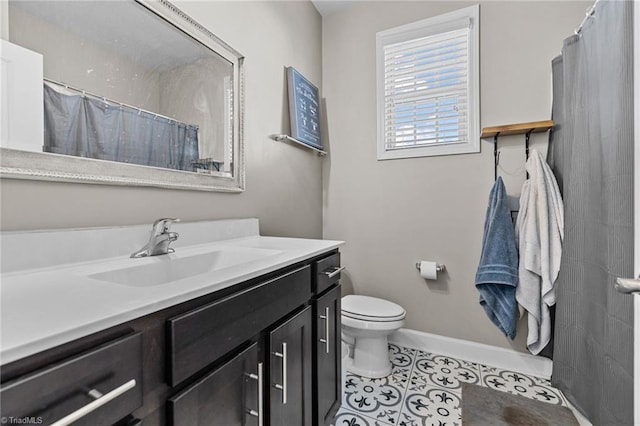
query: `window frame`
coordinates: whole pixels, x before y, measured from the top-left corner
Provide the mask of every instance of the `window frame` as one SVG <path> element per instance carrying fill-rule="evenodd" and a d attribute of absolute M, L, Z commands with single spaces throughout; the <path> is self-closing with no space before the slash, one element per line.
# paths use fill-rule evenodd
<path fill-rule="evenodd" d="M 479 100 L 480 88 L 479 37 L 479 5 L 475 5 L 376 33 L 376 92 L 377 98 L 377 159 L 381 160 L 475 153 L 480 152 L 479 126 L 480 120 L 480 104 Z M 461 21 L 469 21 L 470 28 L 468 52 L 468 85 L 467 89 L 468 103 L 468 136 L 466 142 L 452 143 L 435 143 L 427 146 L 401 147 L 386 149 L 385 132 L 385 77 L 384 73 L 385 65 L 384 49 L 386 45 L 409 41 L 424 37 L 435 35 L 461 28 Z"/>

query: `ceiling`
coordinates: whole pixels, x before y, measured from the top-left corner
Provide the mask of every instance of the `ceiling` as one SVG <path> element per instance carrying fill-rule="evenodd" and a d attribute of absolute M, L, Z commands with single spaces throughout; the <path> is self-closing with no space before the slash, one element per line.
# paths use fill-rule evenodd
<path fill-rule="evenodd" d="M 318 11 L 323 17 L 331 14 L 337 11 L 348 7 L 357 2 L 357 0 L 311 0 L 314 5 Z"/>
<path fill-rule="evenodd" d="M 103 48 L 129 58 L 134 63 L 144 64 L 152 70 L 160 71 L 190 63 L 213 55 L 211 51 L 162 19 L 147 9 L 134 2 L 109 0 L 95 1 L 78 1 L 74 2 L 45 0 L 11 0 L 10 6 L 48 22 L 59 29 L 76 35 L 81 40 L 89 41 Z"/>

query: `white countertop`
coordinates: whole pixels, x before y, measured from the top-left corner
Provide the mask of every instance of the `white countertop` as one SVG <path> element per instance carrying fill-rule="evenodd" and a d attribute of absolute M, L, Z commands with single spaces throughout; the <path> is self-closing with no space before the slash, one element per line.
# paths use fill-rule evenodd
<path fill-rule="evenodd" d="M 337 248 L 344 243 L 340 241 L 272 237 L 266 237 L 245 232 L 239 239 L 227 234 L 216 241 L 184 246 L 176 245 L 176 253 L 148 258 L 131 259 L 127 254 L 58 265 L 16 270 L 2 274 L 0 287 L 1 307 L 0 363 L 5 364 L 39 352 L 160 310 L 231 286 Z M 255 260 L 227 267 L 216 271 L 193 276 L 176 281 L 152 286 L 131 286 L 93 279 L 89 275 L 106 270 L 161 261 L 159 257 L 179 258 L 213 250 L 234 250 L 239 248 L 273 250 L 268 255 Z M 2 252 L 17 250 L 15 246 L 8 246 L 3 241 Z M 257 232 L 257 220 L 254 227 Z"/>

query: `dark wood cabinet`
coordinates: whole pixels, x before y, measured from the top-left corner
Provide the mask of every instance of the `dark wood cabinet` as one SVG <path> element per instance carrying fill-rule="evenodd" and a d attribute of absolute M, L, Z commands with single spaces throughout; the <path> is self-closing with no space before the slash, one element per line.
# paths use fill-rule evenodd
<path fill-rule="evenodd" d="M 280 324 L 266 330 L 264 338 L 257 337 L 257 341 L 168 400 L 168 416 L 171 424 L 182 426 L 255 426 L 271 425 L 287 426 L 292 425 L 309 426 L 313 424 L 312 412 L 313 408 L 313 324 L 312 307 L 308 306 Z"/>
<path fill-rule="evenodd" d="M 261 426 L 259 422 L 259 414 L 262 410 L 263 401 L 259 401 L 258 397 L 262 395 L 262 391 L 259 387 L 262 383 L 262 363 L 258 361 L 258 344 L 254 343 L 230 360 L 207 375 L 168 400 L 169 417 L 173 425 L 196 426 Z"/>
<path fill-rule="evenodd" d="M 341 259 L 339 251 L 318 260 L 314 264 L 315 273 L 314 292 L 317 295 L 321 294 L 326 290 L 339 282 L 341 269 Z"/>
<path fill-rule="evenodd" d="M 336 413 L 340 407 L 342 398 L 341 365 L 341 287 L 339 283 L 341 271 L 344 269 L 341 265 L 340 253 L 336 251 L 316 260 L 313 265 L 314 315 L 314 391 L 316 396 L 314 400 L 314 425 L 323 426 L 331 424 Z"/>
<path fill-rule="evenodd" d="M 142 374 L 142 345 L 141 333 L 135 333 L 109 342 L 44 368 L 35 371 L 7 383 L 3 383 L 0 398 L 2 417 L 10 423 L 49 424 L 77 415 L 73 425 L 111 425 L 127 417 L 143 403 Z"/>
<path fill-rule="evenodd" d="M 175 386 L 251 338 L 267 326 L 276 322 L 307 302 L 311 296 L 311 268 L 307 265 L 224 298 L 169 319 L 167 324 L 168 330 L 169 384 Z"/>
<path fill-rule="evenodd" d="M 99 396 L 93 389 L 105 393 L 128 381 L 135 380 L 136 385 L 76 424 L 98 425 L 142 425 L 215 426 L 327 426 L 341 403 L 339 252 L 334 250 L 235 285 L 133 320 L 3 366 L 0 415 L 19 417 L 44 415 L 44 424 L 49 424 Z"/>
<path fill-rule="evenodd" d="M 312 338 L 313 334 L 312 308 L 309 306 L 302 311 L 273 330 L 269 332 L 269 405 L 270 409 L 269 424 L 273 426 L 311 426 L 313 420 L 312 413 L 313 389 L 312 384 L 313 342 Z"/>
<path fill-rule="evenodd" d="M 315 305 L 315 331 L 316 339 L 315 346 L 316 364 L 314 380 L 317 391 L 316 401 L 317 405 L 316 414 L 316 425 L 330 425 L 341 404 L 342 396 L 341 365 L 341 286 L 338 284 L 318 298 Z"/>

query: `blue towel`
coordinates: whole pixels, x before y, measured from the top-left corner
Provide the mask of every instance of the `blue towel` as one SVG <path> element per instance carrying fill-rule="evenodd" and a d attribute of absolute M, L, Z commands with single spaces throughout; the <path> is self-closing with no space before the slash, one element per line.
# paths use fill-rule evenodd
<path fill-rule="evenodd" d="M 498 177 L 491 191 L 486 215 L 481 257 L 476 276 L 475 285 L 480 294 L 479 302 L 493 323 L 509 338 L 514 339 L 516 334 L 516 325 L 518 317 L 518 307 L 515 295 L 518 282 L 518 258 L 515 234 L 507 201 L 506 191 L 501 177 Z"/>

